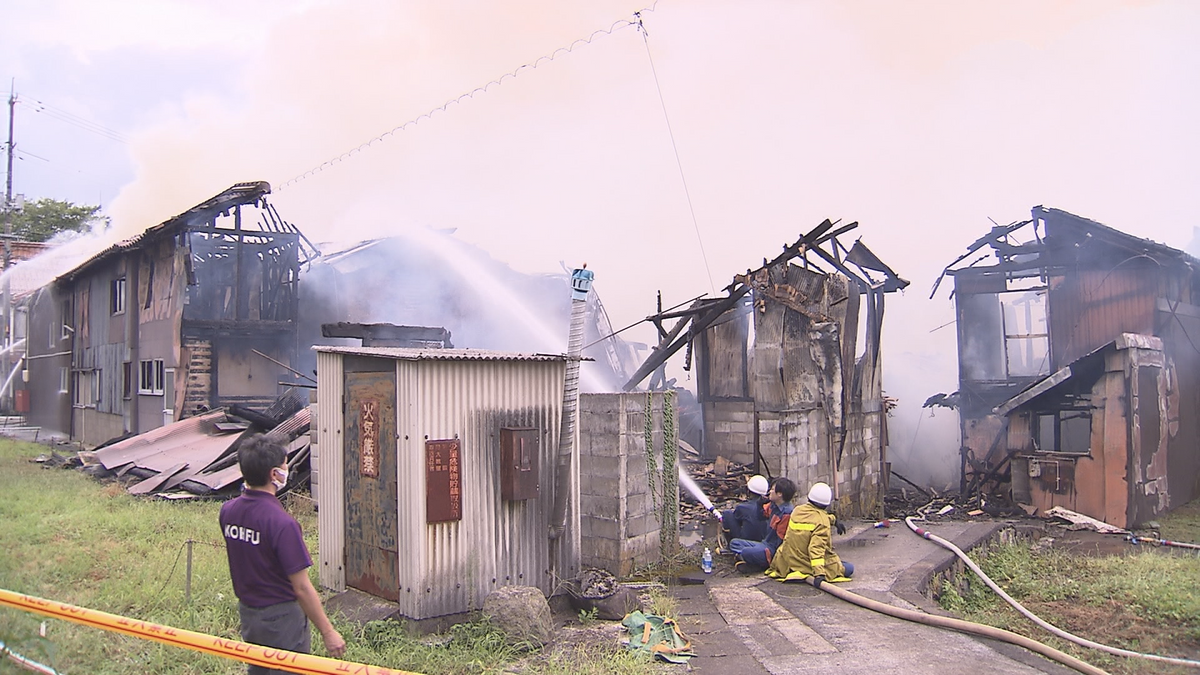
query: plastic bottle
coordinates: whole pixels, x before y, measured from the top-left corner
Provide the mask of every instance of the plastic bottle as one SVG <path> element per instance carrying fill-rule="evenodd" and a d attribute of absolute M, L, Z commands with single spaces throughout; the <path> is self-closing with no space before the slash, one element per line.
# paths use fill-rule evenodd
<path fill-rule="evenodd" d="M 702 566 L 704 573 L 711 574 L 713 570 L 713 557 L 710 549 L 706 547 L 703 552 L 702 561 Z"/>

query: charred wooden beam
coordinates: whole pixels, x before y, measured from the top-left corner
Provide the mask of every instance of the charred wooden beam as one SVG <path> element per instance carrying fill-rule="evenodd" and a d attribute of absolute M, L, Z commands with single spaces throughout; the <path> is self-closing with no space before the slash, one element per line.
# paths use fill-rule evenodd
<path fill-rule="evenodd" d="M 624 386 L 624 391 L 630 391 L 667 359 L 685 345 L 691 342 L 693 337 L 709 327 L 714 321 L 731 308 L 750 291 L 750 287 L 743 284 L 737 284 L 737 288 L 730 291 L 730 296 L 723 300 L 700 317 L 691 319 L 691 326 L 685 335 L 671 342 L 664 338 L 649 357 Z M 671 331 L 676 335 L 689 320 L 683 317 Z"/>
<path fill-rule="evenodd" d="M 384 323 L 369 324 L 345 322 L 322 324 L 322 336 L 329 338 L 354 338 L 361 339 L 364 346 L 421 347 L 441 346 L 447 348 L 451 348 L 451 332 L 442 327 L 407 326 Z"/>

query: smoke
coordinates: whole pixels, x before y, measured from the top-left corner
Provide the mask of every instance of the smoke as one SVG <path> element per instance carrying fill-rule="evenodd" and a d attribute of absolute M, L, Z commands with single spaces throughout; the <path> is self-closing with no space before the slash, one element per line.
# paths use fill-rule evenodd
<path fill-rule="evenodd" d="M 613 323 L 620 327 L 653 313 L 656 290 L 667 306 L 721 287 L 827 217 L 861 222 L 860 235 L 913 287 L 889 297 L 884 336 L 884 389 L 901 400 L 892 420 L 892 460 L 957 468 L 957 435 L 950 411 L 921 411 L 926 396 L 957 389 L 954 329 L 935 329 L 954 319 L 947 289 L 931 302 L 925 293 L 943 267 L 996 221 L 1020 220 L 1035 203 L 1054 206 L 1181 247 L 1200 218 L 1200 195 L 1189 185 L 1200 144 L 1200 99 L 1191 83 L 1200 67 L 1200 49 L 1193 38 L 1200 7 L 1186 0 L 971 3 L 918 2 L 872 4 L 661 2 L 643 16 L 646 29 L 620 28 L 423 119 L 425 112 L 632 14 L 643 4 L 616 0 L 571 4 L 540 0 L 482 5 L 371 2 L 313 3 L 258 17 L 259 34 L 242 30 L 240 46 L 203 42 L 235 63 L 215 86 L 190 89 L 157 106 L 129 135 L 135 173 L 111 207 L 115 227 L 138 232 L 241 180 L 269 180 L 277 189 L 272 201 L 314 241 L 402 234 L 418 224 L 457 229 L 457 236 L 523 273 L 557 273 L 560 260 L 594 269 Z M 422 121 L 280 191 L 284 182 L 408 121 Z M 170 32 L 138 48 L 150 62 L 170 50 Z M 88 49 L 93 63 L 106 41 L 67 27 Z M 643 325 L 624 334 L 632 340 L 656 344 L 654 329 Z M 90 78 L 124 81 L 121 73 L 92 71 Z M 126 25 L 120 11 L 104 24 Z"/>
<path fill-rule="evenodd" d="M 477 248 L 460 241 L 449 232 L 415 228 L 403 234 L 374 241 L 319 245 L 325 256 L 301 275 L 302 311 L 305 326 L 316 329 L 321 322 L 382 323 L 447 328 L 455 347 L 513 352 L 565 354 L 571 308 L 570 275 L 523 275 Z M 581 365 L 581 388 L 588 392 L 616 391 L 621 380 L 597 347 L 584 353 L 593 359 Z M 606 337 L 593 322 L 585 328 L 585 340 L 590 343 Z M 315 334 L 307 337 L 310 342 L 330 343 Z"/>

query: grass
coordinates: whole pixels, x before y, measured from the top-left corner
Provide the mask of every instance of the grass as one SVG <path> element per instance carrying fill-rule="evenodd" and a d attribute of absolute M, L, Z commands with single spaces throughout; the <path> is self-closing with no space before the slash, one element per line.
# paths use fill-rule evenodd
<path fill-rule="evenodd" d="M 0 574 L 0 588 L 226 638 L 239 639 L 237 610 L 217 519 L 219 501 L 173 501 L 132 497 L 117 485 L 97 481 L 78 471 L 46 468 L 28 461 L 46 450 L 44 446 L 0 439 Z M 577 641 L 539 651 L 525 645 L 508 645 L 502 630 L 483 619 L 454 626 L 447 634 L 419 637 L 397 622 L 371 622 L 360 628 L 334 616 L 334 623 L 347 641 L 347 660 L 432 674 L 509 672 L 590 674 L 609 673 L 641 674 L 658 669 L 647 657 L 618 648 L 614 635 L 596 644 Z M 245 673 L 245 666 L 238 662 L 48 618 L 46 637 L 39 636 L 43 617 L 13 609 L 0 608 L 0 640 L 25 656 L 65 672 L 104 675 L 151 672 L 166 675 L 222 674 Z M 285 497 L 284 503 L 300 522 L 314 560 L 317 552 L 317 519 L 306 499 Z M 185 593 L 187 540 L 193 540 L 190 600 Z M 314 653 L 324 654 L 319 635 L 313 638 Z M 12 665 L 0 659 L 0 673 Z"/>
<path fill-rule="evenodd" d="M 1200 544 L 1200 500 L 1196 500 L 1178 508 L 1167 516 L 1159 520 L 1161 527 L 1160 532 L 1161 538 L 1186 543 Z"/>
<path fill-rule="evenodd" d="M 1165 656 L 1200 659 L 1200 557 L 1144 548 L 1128 555 L 1100 557 L 1081 556 L 1051 549 L 1034 551 L 1028 544 L 1018 543 L 996 545 L 987 550 L 986 557 L 973 556 L 990 577 L 1030 611 L 1063 630 L 1109 646 Z M 965 585 L 944 585 L 939 601 L 943 607 L 969 620 L 1000 627 L 1034 638 L 1112 672 L 1125 674 L 1192 673 L 1196 671 L 1146 660 L 1114 656 L 1081 647 L 1055 637 L 1016 612 L 972 575 Z M 1166 529 L 1170 516 L 1162 521 Z"/>

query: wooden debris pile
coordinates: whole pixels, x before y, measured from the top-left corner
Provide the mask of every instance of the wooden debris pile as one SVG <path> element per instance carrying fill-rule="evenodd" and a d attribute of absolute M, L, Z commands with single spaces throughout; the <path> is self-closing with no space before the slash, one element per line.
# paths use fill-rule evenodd
<path fill-rule="evenodd" d="M 736 463 L 719 456 L 715 460 L 707 462 L 681 454 L 681 464 L 718 510 L 729 509 L 747 497 L 746 483 L 754 473 L 753 466 Z M 686 490 L 681 490 L 679 521 L 681 525 L 702 523 L 712 518 L 711 514 Z"/>
<path fill-rule="evenodd" d="M 912 515 L 923 516 L 929 520 L 967 520 L 980 517 L 1022 517 L 1028 515 L 1025 511 L 1008 501 L 991 495 L 962 495 L 956 491 L 939 492 L 931 488 L 921 488 L 911 485 L 898 485 L 894 481 L 885 498 L 885 512 L 888 518 L 901 518 Z"/>

